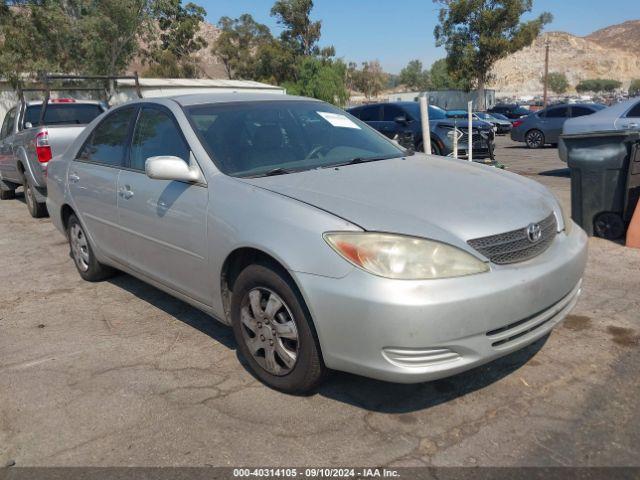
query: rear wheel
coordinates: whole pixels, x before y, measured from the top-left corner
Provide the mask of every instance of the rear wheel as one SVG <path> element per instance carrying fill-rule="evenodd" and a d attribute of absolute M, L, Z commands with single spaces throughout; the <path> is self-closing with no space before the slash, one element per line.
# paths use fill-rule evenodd
<path fill-rule="evenodd" d="M 98 262 L 93 251 L 88 238 L 85 233 L 84 229 L 76 216 L 73 213 L 69 218 L 67 224 L 67 231 L 70 247 L 70 252 L 80 276 L 86 281 L 95 282 L 107 279 L 115 274 L 115 270 Z"/>
<path fill-rule="evenodd" d="M 320 354 L 320 350 L 309 313 L 291 280 L 278 269 L 267 265 L 255 264 L 247 267 L 242 271 L 234 283 L 231 307 L 232 324 L 239 351 L 257 377 L 265 384 L 280 391 L 291 393 L 306 393 L 320 384 L 326 373 Z"/>
<path fill-rule="evenodd" d="M 528 147 L 532 149 L 542 148 L 545 144 L 545 140 L 544 135 L 542 131 L 536 129 L 532 129 L 526 133 L 525 138 L 525 142 Z"/>
<path fill-rule="evenodd" d="M 7 200 L 14 199 L 15 197 L 15 190 L 4 190 L 0 189 L 0 200 Z"/>
<path fill-rule="evenodd" d="M 36 201 L 37 199 L 34 187 L 30 184 L 29 180 L 25 178 L 23 183 L 24 187 L 24 193 L 27 206 L 28 210 L 32 217 L 37 218 L 41 218 L 49 215 L 45 203 Z"/>

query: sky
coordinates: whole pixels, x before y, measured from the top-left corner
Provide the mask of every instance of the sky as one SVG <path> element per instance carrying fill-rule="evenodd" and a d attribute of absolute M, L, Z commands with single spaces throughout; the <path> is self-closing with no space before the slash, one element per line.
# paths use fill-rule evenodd
<path fill-rule="evenodd" d="M 313 20 L 322 20 L 322 31 L 321 46 L 332 45 L 336 48 L 336 55 L 350 61 L 379 60 L 384 70 L 390 73 L 397 73 L 412 59 L 420 59 L 426 67 L 445 55 L 444 50 L 435 46 L 433 31 L 437 21 L 438 5 L 431 0 L 314 0 Z M 582 36 L 604 27 L 629 20 L 640 19 L 640 0 L 534 0 L 532 13 L 526 16 L 533 18 L 546 10 L 554 15 L 554 21 L 546 27 L 546 31 L 563 31 Z M 194 0 L 207 9 L 207 21 L 216 24 L 221 16 L 236 18 L 243 13 L 250 13 L 256 20 L 269 26 L 275 35 L 279 35 L 281 28 L 269 14 L 273 0 Z"/>

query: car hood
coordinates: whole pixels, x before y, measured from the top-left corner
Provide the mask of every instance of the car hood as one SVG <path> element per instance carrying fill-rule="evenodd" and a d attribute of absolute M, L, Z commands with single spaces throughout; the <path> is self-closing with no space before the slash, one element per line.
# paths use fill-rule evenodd
<path fill-rule="evenodd" d="M 440 119 L 431 121 L 430 123 L 434 123 L 441 126 L 443 125 L 452 127 L 456 126 L 459 128 L 466 128 L 468 122 L 466 118 L 464 119 Z M 492 126 L 488 121 L 480 120 L 472 120 L 472 127 L 487 130 L 491 130 Z"/>
<path fill-rule="evenodd" d="M 391 232 L 435 239 L 465 247 L 467 240 L 522 228 L 547 216 L 558 206 L 554 198 L 542 185 L 518 175 L 471 162 L 421 154 L 416 154 L 411 157 L 321 169 L 269 177 L 243 178 L 239 180 L 292 198 L 329 212 L 359 226 L 365 230 Z"/>

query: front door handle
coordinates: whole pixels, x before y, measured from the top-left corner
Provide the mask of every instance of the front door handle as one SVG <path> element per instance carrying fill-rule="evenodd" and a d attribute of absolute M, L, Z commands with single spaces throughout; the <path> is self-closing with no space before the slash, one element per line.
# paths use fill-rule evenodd
<path fill-rule="evenodd" d="M 80 179 L 80 177 L 75 173 L 70 173 L 68 177 L 69 181 L 73 183 L 78 183 Z"/>
<path fill-rule="evenodd" d="M 127 199 L 129 199 L 134 196 L 134 192 L 132 191 L 130 186 L 126 185 L 128 186 L 121 187 L 119 190 L 119 194 L 122 198 Z"/>

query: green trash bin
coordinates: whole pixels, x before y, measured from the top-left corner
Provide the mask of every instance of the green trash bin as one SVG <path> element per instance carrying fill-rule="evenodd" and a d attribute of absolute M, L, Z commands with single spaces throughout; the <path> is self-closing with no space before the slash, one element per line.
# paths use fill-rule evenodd
<path fill-rule="evenodd" d="M 571 198 L 572 202 L 571 213 L 572 219 L 589 234 L 609 239 L 616 239 L 622 237 L 631 218 L 640 193 L 640 132 L 620 131 L 607 131 L 566 135 L 561 136 L 566 152 L 567 163 L 571 173 Z"/>

